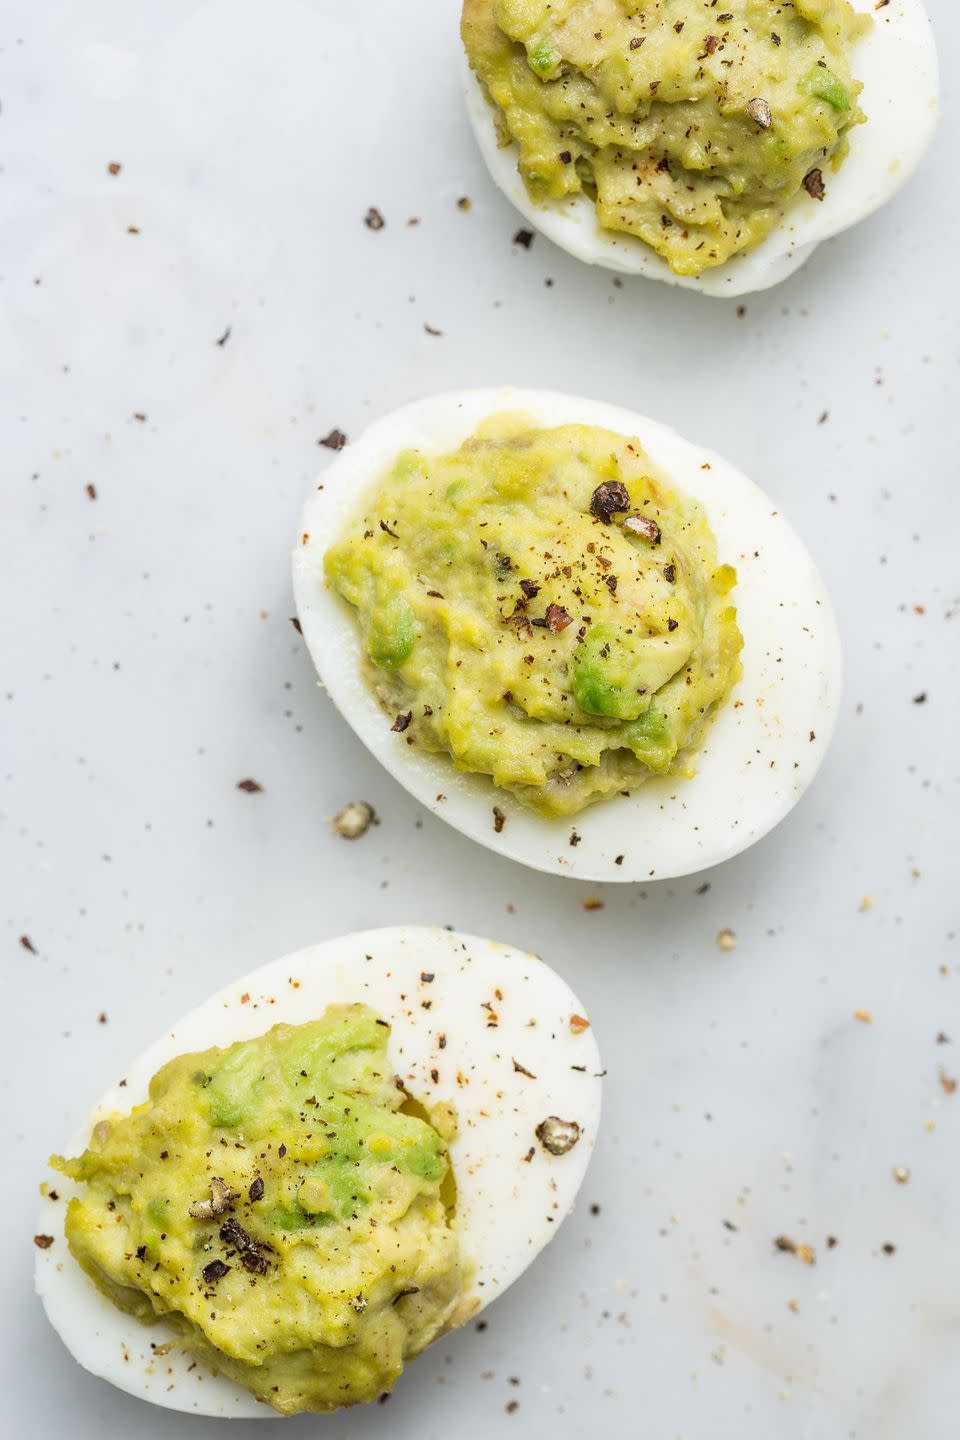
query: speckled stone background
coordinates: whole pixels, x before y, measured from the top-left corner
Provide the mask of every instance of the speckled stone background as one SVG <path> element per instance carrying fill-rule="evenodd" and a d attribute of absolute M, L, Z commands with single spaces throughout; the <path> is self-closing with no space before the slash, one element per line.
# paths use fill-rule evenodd
<path fill-rule="evenodd" d="M 937 148 L 915 183 L 880 216 L 824 248 L 792 282 L 737 307 L 583 268 L 537 238 L 529 252 L 510 243 L 518 221 L 483 173 L 460 110 L 454 1 L 212 0 L 5 0 L 0 17 L 0 418 L 2 693 L 4 1270 L 2 1319 L 3 1433 L 184 1440 L 221 1434 L 220 1424 L 151 1410 L 80 1373 L 47 1326 L 30 1290 L 37 1189 L 45 1157 L 128 1060 L 181 1012 L 233 975 L 308 941 L 379 922 L 445 922 L 535 948 L 571 979 L 590 1008 L 609 1069 L 604 1132 L 579 1208 L 540 1263 L 490 1311 L 484 1333 L 468 1329 L 421 1359 L 385 1407 L 285 1428 L 351 1440 L 613 1433 L 665 1440 L 951 1440 L 960 1431 L 960 1091 L 960 979 L 957 940 L 958 487 L 957 101 L 949 94 Z M 586 886 L 525 872 L 474 847 L 418 808 L 368 757 L 323 697 L 291 622 L 288 556 L 305 490 L 332 458 L 317 442 L 335 425 L 354 436 L 378 412 L 438 388 L 507 382 L 581 391 L 650 412 L 725 452 L 763 484 L 811 545 L 834 595 L 847 648 L 848 680 L 836 743 L 816 786 L 772 838 L 718 871 L 675 884 L 603 889 L 604 909 L 585 911 Z M 333 837 L 326 817 L 354 797 L 372 801 L 383 823 L 353 846 Z M 944 57 L 959 53 L 960 13 L 952 0 L 930 0 Z M 774 1248 L 779 1234 L 815 1248 L 815 1266 Z M 371 204 L 387 219 L 377 233 L 362 224 Z"/>

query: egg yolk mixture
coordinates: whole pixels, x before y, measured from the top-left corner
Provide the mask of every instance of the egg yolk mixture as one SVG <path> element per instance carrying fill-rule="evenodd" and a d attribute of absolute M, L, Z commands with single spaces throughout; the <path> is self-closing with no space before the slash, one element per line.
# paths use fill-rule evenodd
<path fill-rule="evenodd" d="M 389 1027 L 368 1008 L 331 1006 L 320 1020 L 297 1026 L 278 1025 L 258 1039 L 178 1057 L 153 1076 L 146 1104 L 97 1123 L 89 1147 L 79 1158 L 52 1162 L 84 1189 L 68 1206 L 65 1231 L 72 1254 L 114 1304 L 147 1322 L 161 1317 L 179 1328 L 184 1346 L 281 1412 L 322 1411 L 375 1398 L 390 1389 L 405 1364 L 455 1321 L 463 1286 L 458 1242 L 452 1226 L 453 1181 L 443 1141 L 432 1125 L 411 1112 L 390 1068 L 387 1052 Z"/>
<path fill-rule="evenodd" d="M 803 188 L 816 200 L 826 194 L 825 170 L 845 157 L 849 127 L 865 119 L 856 102 L 861 87 L 851 74 L 850 49 L 872 24 L 845 0 L 626 0 L 463 0 L 462 33 L 470 63 L 495 108 L 501 144 L 517 142 L 520 172 L 533 199 L 543 203 L 585 194 L 594 201 L 600 227 L 636 236 L 657 251 L 678 275 L 694 276 L 761 242 Z"/>
<path fill-rule="evenodd" d="M 374 688 L 403 742 L 448 754 L 460 769 L 479 772 L 545 815 L 570 815 L 600 797 L 633 789 L 653 774 L 688 773 L 691 753 L 740 673 L 741 638 L 730 596 L 736 572 L 717 560 L 715 540 L 699 505 L 658 477 L 637 440 L 579 424 L 539 430 L 521 416 L 501 415 L 488 420 L 452 455 L 403 452 L 364 503 L 364 509 L 324 558 L 328 581 L 359 613 Z"/>

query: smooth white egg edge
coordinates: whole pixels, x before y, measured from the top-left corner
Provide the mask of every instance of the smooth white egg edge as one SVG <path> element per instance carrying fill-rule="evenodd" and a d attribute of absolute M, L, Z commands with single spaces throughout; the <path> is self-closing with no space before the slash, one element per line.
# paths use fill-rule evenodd
<path fill-rule="evenodd" d="M 336 1002 L 366 1002 L 391 1021 L 390 1058 L 412 1094 L 428 1105 L 447 1099 L 457 1107 L 461 1133 L 449 1147 L 458 1189 L 458 1226 L 465 1255 L 477 1266 L 468 1294 L 479 1312 L 517 1279 L 561 1226 L 580 1188 L 596 1138 L 601 1102 L 600 1060 L 592 1030 L 573 1033 L 569 1016 L 587 1014 L 567 984 L 539 958 L 495 942 L 439 929 L 400 927 L 352 934 L 288 955 L 232 983 L 191 1012 L 129 1068 L 124 1086 L 115 1086 L 103 1097 L 66 1150 L 80 1154 L 97 1119 L 142 1102 L 155 1070 L 177 1055 L 258 1035 L 278 1022 L 303 1023 Z M 81 1366 L 123 1390 L 164 1407 L 205 1415 L 266 1418 L 276 1414 L 226 1377 L 213 1375 L 178 1346 L 158 1359 L 149 1347 L 176 1337 L 161 1321 L 149 1327 L 117 1310 L 94 1286 L 68 1252 L 63 1229 L 67 1201 L 77 1189 L 58 1174 L 50 1183 L 61 1199 L 43 1201 L 37 1231 L 55 1236 L 53 1246 L 36 1254 L 36 1286 L 50 1321 Z M 581 1139 L 566 1156 L 549 1156 L 535 1140 L 535 1126 L 552 1113 L 581 1124 Z M 514 1069 L 514 1060 L 531 1072 L 533 1079 Z M 491 1028 L 489 1003 L 499 1022 Z"/>
<path fill-rule="evenodd" d="M 809 553 L 770 499 L 727 461 L 656 422 L 601 401 L 509 387 L 436 396 L 407 405 L 376 422 L 337 457 L 307 501 L 293 561 L 296 605 L 305 641 L 330 698 L 377 759 L 425 806 L 476 841 L 531 867 L 582 879 L 625 882 L 678 876 L 706 868 L 735 855 L 765 834 L 788 813 L 819 767 L 834 727 L 841 683 L 840 641 L 829 600 Z M 458 771 L 449 759 L 407 745 L 391 726 L 365 679 L 360 635 L 353 613 L 324 583 L 323 554 L 400 450 L 413 447 L 440 453 L 456 448 L 486 416 L 503 411 L 522 411 L 544 426 L 577 422 L 638 436 L 654 464 L 703 505 L 718 541 L 719 558 L 738 567 L 734 598 L 745 639 L 743 679 L 708 731 L 695 779 L 653 778 L 628 798 L 613 796 L 566 820 L 544 820 L 483 777 Z M 493 830 L 493 804 L 507 815 L 501 834 Z M 581 839 L 570 846 L 573 829 Z"/>
<path fill-rule="evenodd" d="M 640 274 L 680 287 L 731 298 L 767 289 L 787 278 L 804 263 L 819 243 L 865 219 L 894 195 L 916 170 L 932 139 L 938 118 L 939 78 L 933 31 L 921 0 L 895 0 L 883 10 L 874 11 L 874 0 L 851 0 L 855 8 L 871 15 L 875 25 L 854 51 L 854 73 L 865 86 L 859 100 L 868 120 L 850 133 L 850 151 L 837 172 L 825 170 L 827 193 L 822 202 L 800 194 L 779 226 L 756 247 L 696 277 L 676 275 L 656 252 L 638 238 L 601 229 L 588 196 L 541 206 L 531 200 L 517 168 L 517 146 L 498 146 L 493 122 L 494 110 L 465 59 L 464 92 L 468 116 L 484 161 L 495 183 L 528 221 L 561 248 L 585 262 L 628 274 Z"/>

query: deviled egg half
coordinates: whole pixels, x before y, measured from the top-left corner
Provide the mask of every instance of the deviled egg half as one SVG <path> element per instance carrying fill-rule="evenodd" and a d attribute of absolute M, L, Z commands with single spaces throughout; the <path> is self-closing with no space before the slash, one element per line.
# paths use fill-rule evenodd
<path fill-rule="evenodd" d="M 735 296 L 771 287 L 796 270 L 820 243 L 859 222 L 891 198 L 916 169 L 932 138 L 938 113 L 938 69 L 932 33 L 922 0 L 794 0 L 789 4 L 702 0 L 463 0 L 462 33 L 468 60 L 464 89 L 469 117 L 489 172 L 518 210 L 556 244 L 584 261 L 717 295 Z"/>
<path fill-rule="evenodd" d="M 725 460 L 653 421 L 604 403 L 547 392 L 507 389 L 445 394 L 408 405 L 377 422 L 337 457 L 307 501 L 294 554 L 294 590 L 301 629 L 325 689 L 367 747 L 424 805 L 476 840 L 530 866 L 579 878 L 630 881 L 681 875 L 716 864 L 749 846 L 785 816 L 813 778 L 832 734 L 840 686 L 840 647 L 830 604 L 809 553 L 767 496 Z"/>
<path fill-rule="evenodd" d="M 51 1322 L 81 1366 L 128 1392 L 167 1408 L 223 1417 L 329 1410 L 375 1398 L 389 1390 L 408 1360 L 501 1295 L 553 1237 L 573 1204 L 596 1139 L 601 1099 L 600 1057 L 583 1007 L 565 983 L 538 958 L 492 942 L 439 929 L 397 928 L 359 933 L 305 949 L 257 970 L 204 1002 L 140 1057 L 97 1105 L 45 1184 L 37 1238 L 36 1286 Z"/>

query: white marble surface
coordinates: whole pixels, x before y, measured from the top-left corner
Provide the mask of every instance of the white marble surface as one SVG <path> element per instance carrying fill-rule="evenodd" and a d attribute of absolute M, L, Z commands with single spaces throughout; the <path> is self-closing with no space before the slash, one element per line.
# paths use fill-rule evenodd
<path fill-rule="evenodd" d="M 486 1332 L 463 1332 L 419 1360 L 386 1407 L 286 1427 L 350 1440 L 592 1434 L 598 1429 L 654 1440 L 954 1440 L 960 1420 L 960 1251 L 957 1226 L 959 1103 L 939 1078 L 960 1073 L 960 977 L 956 941 L 958 598 L 956 190 L 957 103 L 950 95 L 936 152 L 912 187 L 880 217 L 822 250 L 787 286 L 737 308 L 641 282 L 618 288 L 537 240 L 529 252 L 510 245 L 517 220 L 486 179 L 459 109 L 453 0 L 335 5 L 332 0 L 5 1 L 0 18 L 0 396 L 3 879 L 6 1262 L 2 1329 L 4 1432 L 85 1439 L 134 1430 L 146 1440 L 222 1434 L 218 1424 L 151 1411 L 79 1372 L 46 1325 L 30 1290 L 36 1193 L 45 1157 L 131 1056 L 201 995 L 275 954 L 351 928 L 398 921 L 446 922 L 539 949 L 589 1002 L 609 1070 L 605 1127 L 580 1208 L 540 1263 L 490 1313 Z M 317 438 L 436 388 L 508 382 L 585 391 L 659 416 L 726 453 L 768 488 L 812 546 L 834 595 L 847 648 L 848 685 L 837 739 L 822 775 L 798 809 L 768 841 L 709 876 L 647 889 L 608 887 L 603 910 L 585 912 L 583 885 L 525 872 L 455 836 L 379 771 L 322 697 L 293 628 L 287 558 L 305 488 L 330 459 Z M 332 837 L 325 817 L 359 796 L 375 803 L 384 823 L 353 846 Z M 960 46 L 960 14 L 951 0 L 930 0 L 944 56 Z M 814 1268 L 773 1247 L 780 1233 L 816 1247 Z M 388 221 L 376 234 L 361 223 L 370 204 Z M 728 925 L 739 944 L 724 954 L 714 939 Z"/>

